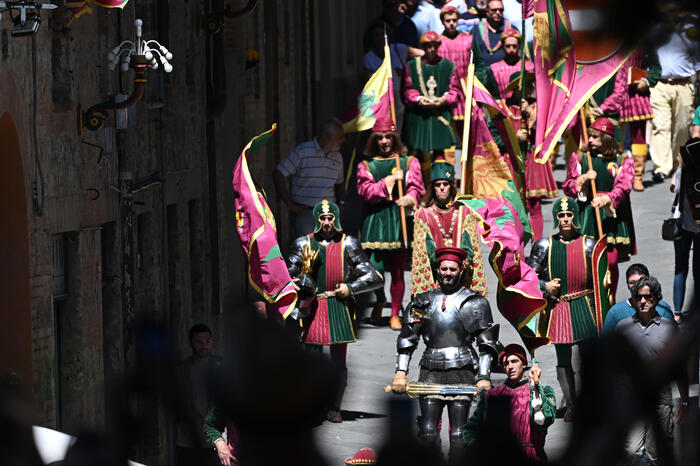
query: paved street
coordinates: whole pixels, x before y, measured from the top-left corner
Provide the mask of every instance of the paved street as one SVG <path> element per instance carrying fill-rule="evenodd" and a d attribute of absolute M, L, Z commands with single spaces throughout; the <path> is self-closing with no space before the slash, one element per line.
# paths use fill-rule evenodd
<path fill-rule="evenodd" d="M 349 383 L 343 403 L 343 416 L 345 421 L 339 424 L 325 423 L 316 430 L 317 445 L 333 465 L 343 465 L 343 459 L 349 457 L 363 447 L 378 449 L 383 443 L 386 433 L 388 401 L 393 395 L 384 392 L 384 386 L 390 384 L 394 372 L 396 333 L 386 327 L 375 327 L 364 322 L 360 326 L 359 342 L 348 346 Z M 649 186 L 644 193 L 632 192 L 632 201 L 639 253 L 633 260 L 646 264 L 662 284 L 664 297 L 668 302 L 672 302 L 673 265 L 673 243 L 660 240 L 662 220 L 669 216 L 672 197 L 666 184 Z M 550 458 L 556 458 L 564 449 L 567 442 L 570 425 L 558 419 L 548 431 L 546 450 Z M 501 324 L 501 341 L 505 344 L 520 341 L 514 328 L 503 319 L 497 310 L 495 301 L 496 277 L 487 265 L 487 270 L 490 299 L 495 321 Z M 538 349 L 536 356 L 543 370 L 542 382 L 555 387 L 558 403 L 561 398 L 561 392 L 555 376 L 555 354 L 553 346 Z M 551 202 L 542 206 L 545 219 L 545 235 L 552 230 Z M 417 365 L 422 349 L 422 342 L 412 360 L 409 381 L 417 376 Z M 627 294 L 624 284 L 624 271 L 629 262 L 620 267 L 622 285 L 618 288 L 618 299 L 625 299 Z M 562 182 L 565 176 L 562 158 L 555 172 L 556 181 Z M 449 444 L 446 427 L 442 431 L 444 449 Z M 505 377 L 497 373 L 494 379 L 494 385 L 500 385 Z M 484 248 L 484 263 L 487 264 L 488 248 Z M 692 385 L 691 395 L 697 394 L 697 385 Z M 448 425 L 445 411 L 443 426 Z M 384 312 L 384 317 L 389 315 L 388 307 Z M 651 179 L 648 171 L 644 179 Z M 409 283 L 408 271 L 405 282 Z M 648 162 L 647 171 L 652 166 Z M 416 413 L 418 405 L 414 402 Z"/>

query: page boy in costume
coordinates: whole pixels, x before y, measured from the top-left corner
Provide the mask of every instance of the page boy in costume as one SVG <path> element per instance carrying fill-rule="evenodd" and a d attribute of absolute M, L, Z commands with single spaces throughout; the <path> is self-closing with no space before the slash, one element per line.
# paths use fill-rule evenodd
<path fill-rule="evenodd" d="M 404 271 L 407 250 L 403 246 L 400 205 L 407 212 L 416 208 L 425 191 L 419 161 L 413 157 L 405 155 L 405 150 L 394 124 L 390 118 L 378 118 L 373 128 L 364 152 L 368 158 L 357 165 L 357 192 L 364 200 L 362 224 L 360 238 L 363 247 L 369 255 L 371 263 L 383 277 L 386 270 L 391 274 L 391 315 L 390 324 L 392 329 L 398 330 L 402 327 L 399 315 L 405 290 Z M 375 325 L 380 321 L 382 308 L 386 302 L 384 287 L 376 289 L 377 301 L 372 312 L 371 320 Z M 398 182 L 402 182 L 404 195 L 399 198 Z M 396 155 L 398 155 L 400 169 L 396 165 Z"/>
<path fill-rule="evenodd" d="M 487 413 L 489 401 L 498 397 L 507 399 L 509 407 L 509 421 L 511 431 L 520 445 L 528 459 L 537 462 L 546 462 L 547 458 L 544 449 L 545 439 L 548 427 L 555 421 L 556 413 L 556 402 L 554 389 L 550 386 L 540 384 L 541 368 L 536 364 L 531 367 L 529 377 L 525 375 L 527 360 L 525 349 L 517 344 L 510 344 L 500 353 L 499 361 L 506 373 L 507 379 L 503 385 L 493 388 L 486 393 L 482 393 L 474 414 L 464 427 L 463 439 L 467 445 L 472 445 L 476 438 Z"/>
<path fill-rule="evenodd" d="M 628 261 L 631 255 L 636 255 L 636 244 L 630 198 L 634 174 L 633 159 L 620 153 L 618 144 L 614 139 L 615 127 L 609 119 L 602 117 L 595 120 L 590 126 L 588 146 L 592 156 L 592 168 L 588 164 L 588 157 L 582 152 L 572 155 L 568 166 L 566 179 L 563 185 L 564 193 L 569 197 L 578 198 L 581 217 L 581 234 L 596 237 L 597 231 L 594 207 L 599 207 L 602 224 L 603 233 L 607 238 L 607 248 L 608 262 L 611 274 L 611 293 L 615 296 L 619 274 L 618 263 Z M 593 199 L 590 189 L 590 180 L 595 180 L 598 195 Z"/>
<path fill-rule="evenodd" d="M 319 351 L 322 346 L 330 346 L 331 358 L 341 372 L 341 385 L 334 404 L 326 417 L 333 422 L 341 422 L 340 407 L 347 380 L 346 353 L 348 344 L 356 341 L 356 318 L 354 306 L 354 297 L 358 294 L 368 292 L 383 286 L 383 279 L 376 269 L 371 265 L 357 239 L 342 232 L 339 209 L 336 204 L 324 199 L 313 208 L 315 223 L 314 231 L 295 240 L 288 258 L 288 269 L 291 277 L 301 286 L 300 295 L 304 298 L 312 297 L 309 307 L 309 315 L 304 320 L 305 331 L 304 343 Z"/>

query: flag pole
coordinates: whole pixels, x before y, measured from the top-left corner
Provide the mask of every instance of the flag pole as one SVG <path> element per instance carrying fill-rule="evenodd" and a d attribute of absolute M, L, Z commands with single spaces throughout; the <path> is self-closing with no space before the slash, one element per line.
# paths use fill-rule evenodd
<path fill-rule="evenodd" d="M 583 138 L 587 145 L 588 138 L 587 125 L 583 106 L 580 110 L 580 117 L 582 126 L 582 130 Z M 603 238 L 602 221 L 601 222 L 600 207 L 595 207 L 595 215 L 598 235 L 598 239 Z M 597 197 L 597 193 L 595 180 L 590 180 L 592 195 L 593 198 Z M 586 153 L 589 170 L 593 169 L 592 158 L 590 154 L 590 149 Z"/>
<path fill-rule="evenodd" d="M 467 194 L 466 189 L 466 184 L 468 157 L 468 146 L 470 131 L 471 116 L 474 76 L 473 54 L 470 54 L 470 62 L 468 66 L 466 84 L 463 77 L 460 81 L 465 98 L 464 125 L 462 139 L 461 164 L 461 169 L 460 192 L 463 194 Z"/>
<path fill-rule="evenodd" d="M 388 77 L 388 89 L 390 104 L 390 113 L 392 121 L 396 126 L 396 114 L 393 90 L 393 83 L 392 76 L 391 73 Z M 408 239 L 406 218 L 404 206 L 399 206 L 400 210 L 400 214 L 402 234 L 404 248 L 408 249 Z M 392 71 L 391 64 L 390 49 L 388 43 L 388 38 L 386 32 L 386 24 L 385 26 L 384 37 L 385 41 L 385 45 L 384 49 L 385 53 L 385 58 L 388 58 Z M 404 195 L 403 180 L 397 180 L 399 199 L 401 199 Z M 394 156 L 396 164 L 396 170 L 401 170 L 399 154 L 395 151 Z M 408 170 L 408 166 L 405 168 Z"/>

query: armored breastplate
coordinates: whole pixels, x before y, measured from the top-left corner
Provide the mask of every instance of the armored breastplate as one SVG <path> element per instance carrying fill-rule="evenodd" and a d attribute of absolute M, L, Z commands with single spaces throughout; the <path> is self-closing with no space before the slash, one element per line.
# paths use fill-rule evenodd
<path fill-rule="evenodd" d="M 462 367 L 474 364 L 477 360 L 477 355 L 472 345 L 474 337 L 470 332 L 470 318 L 469 303 L 463 304 L 468 297 L 472 295 L 472 291 L 463 289 L 455 293 L 446 295 L 441 292 L 433 292 L 431 301 L 423 321 L 423 338 L 426 345 L 426 349 L 421 360 L 421 366 L 430 369 L 444 369 Z M 443 311 L 443 297 L 445 307 Z"/>

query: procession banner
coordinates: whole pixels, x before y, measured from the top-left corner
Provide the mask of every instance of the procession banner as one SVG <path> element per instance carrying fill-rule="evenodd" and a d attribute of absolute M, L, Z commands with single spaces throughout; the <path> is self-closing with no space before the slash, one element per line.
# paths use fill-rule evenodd
<path fill-rule="evenodd" d="M 498 278 L 497 302 L 499 311 L 518 331 L 531 353 L 537 347 L 548 343 L 548 339 L 539 335 L 536 330 L 534 319 L 547 305 L 539 288 L 539 279 L 534 270 L 525 263 L 524 245 L 531 239 L 532 232 L 524 205 L 511 177 L 509 168 L 492 137 L 481 113 L 481 109 L 477 105 L 472 114 L 472 129 L 469 142 L 470 166 L 468 172 L 472 196 L 460 195 L 455 201 L 465 206 L 480 218 L 479 232 L 486 243 L 491 246 L 489 261 Z"/>
<path fill-rule="evenodd" d="M 534 58 L 537 100 L 537 120 L 534 157 L 537 162 L 545 163 L 565 130 L 576 116 L 579 110 L 600 86 L 613 77 L 634 51 L 609 35 L 590 33 L 603 26 L 600 21 L 601 16 L 596 9 L 586 8 L 584 0 L 540 0 L 534 3 Z M 570 8 L 576 21 L 574 29 L 570 17 Z"/>
<path fill-rule="evenodd" d="M 72 12 L 72 17 L 68 25 L 74 20 L 86 13 L 92 14 L 92 9 L 90 4 L 94 4 L 106 8 L 123 8 L 128 2 L 128 0 L 85 0 L 73 1 L 67 0 L 65 3 L 65 7 Z"/>
<path fill-rule="evenodd" d="M 248 168 L 248 158 L 257 154 L 259 150 L 276 131 L 278 125 L 274 124 L 271 129 L 253 138 L 243 150 L 234 168 L 232 184 L 234 193 L 236 226 L 243 250 L 247 258 L 249 280 L 254 289 L 269 303 L 274 304 L 282 317 L 286 318 L 293 309 L 297 301 L 297 295 L 278 244 L 275 219 L 262 192 L 257 188 Z"/>
<path fill-rule="evenodd" d="M 366 83 L 355 104 L 348 109 L 340 118 L 343 123 L 344 133 L 358 132 L 368 130 L 372 128 L 377 118 L 390 117 L 390 107 L 393 94 L 391 91 L 393 87 L 393 82 L 389 44 L 385 44 L 384 49 L 384 59 L 381 66 L 375 72 Z"/>

